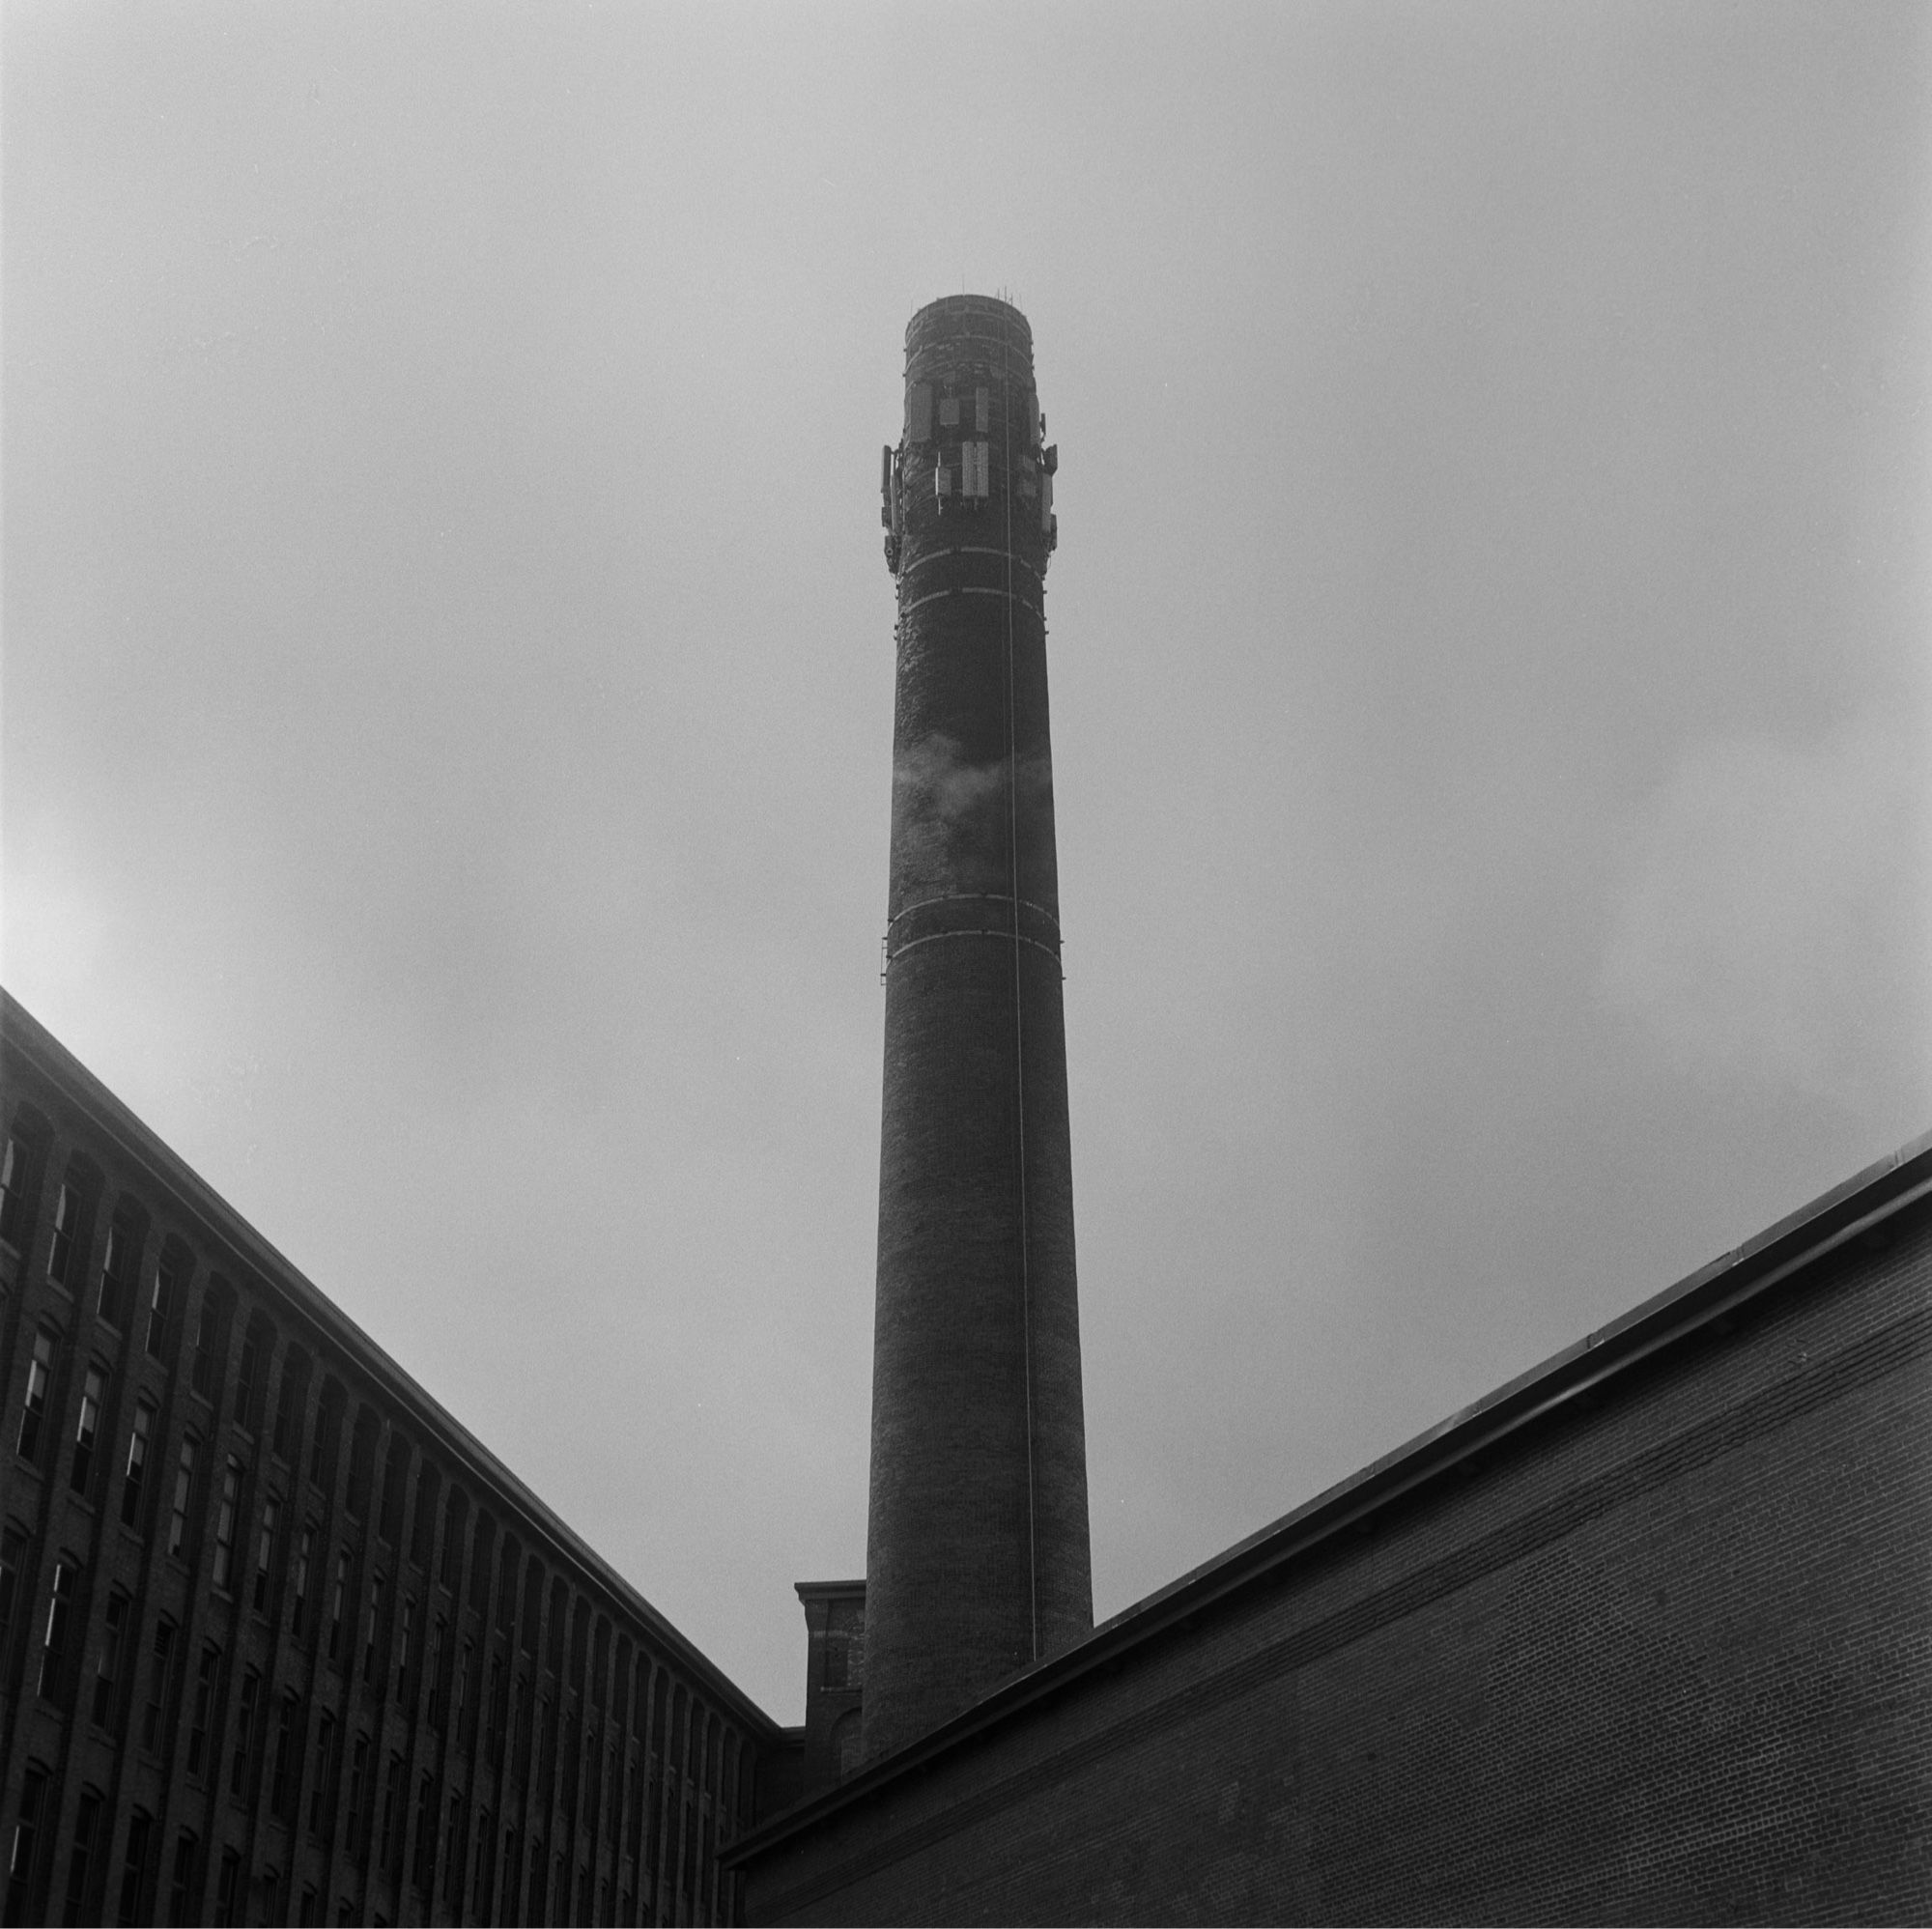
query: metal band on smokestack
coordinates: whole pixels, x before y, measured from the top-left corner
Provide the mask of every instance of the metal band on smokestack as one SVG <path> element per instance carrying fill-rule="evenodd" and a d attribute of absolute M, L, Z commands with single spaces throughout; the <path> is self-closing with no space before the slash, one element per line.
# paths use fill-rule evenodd
<path fill-rule="evenodd" d="M 975 1701 L 1014 1671 L 1090 1631 L 1092 1605 L 1043 608 L 1043 579 L 1057 533 L 1052 505 L 1053 451 L 1042 447 L 1029 326 L 1015 307 L 988 297 L 953 297 L 921 309 L 908 326 L 904 436 L 882 461 L 887 559 L 898 585 L 897 662 L 864 1705 L 866 1754 L 889 1753 Z"/>

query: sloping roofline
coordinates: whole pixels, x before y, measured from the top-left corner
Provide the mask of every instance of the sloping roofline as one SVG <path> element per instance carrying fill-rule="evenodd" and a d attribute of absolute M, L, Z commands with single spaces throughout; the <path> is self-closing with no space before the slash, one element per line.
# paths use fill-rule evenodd
<path fill-rule="evenodd" d="M 396 1404 L 420 1416 L 425 1445 L 434 1440 L 440 1459 L 465 1470 L 478 1489 L 493 1487 L 522 1514 L 526 1534 L 534 1541 L 546 1540 L 649 1630 L 651 1636 L 769 1746 L 781 1740 L 781 1728 L 557 1515 L 205 1181 L 5 989 L 0 987 L 0 1046 L 32 1065 L 130 1160 L 145 1170 L 200 1221 L 212 1243 L 228 1248 L 253 1278 L 295 1307 Z"/>
<path fill-rule="evenodd" d="M 1723 1319 L 1806 1266 L 1932 1193 L 1932 1130 L 1815 1198 L 1772 1226 L 1106 1621 L 1079 1645 L 1027 1669 L 933 1732 L 745 1834 L 720 1854 L 724 1866 L 741 1865 L 1037 1703 L 1065 1690 L 1088 1674 L 1119 1665 L 1128 1652 L 1195 1618 L 1227 1597 L 1293 1562 L 1458 1463 L 1470 1459 L 1663 1349 Z"/>

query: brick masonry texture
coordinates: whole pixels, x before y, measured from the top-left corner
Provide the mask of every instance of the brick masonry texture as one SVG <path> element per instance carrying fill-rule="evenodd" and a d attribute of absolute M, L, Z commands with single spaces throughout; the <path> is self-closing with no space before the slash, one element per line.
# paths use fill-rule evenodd
<path fill-rule="evenodd" d="M 1932 1492 L 1932 1209 L 1922 1198 L 1737 1306 L 1624 1365 L 1602 1381 L 1215 1596 L 1213 1566 L 1094 1637 L 1105 1663 L 1050 1662 L 927 1746 L 874 1771 L 803 1828 L 774 1828 L 747 1844 L 751 1921 L 1641 1922 L 1922 1921 L 1932 1911 L 1932 1717 L 1925 1520 Z M 1878 1190 L 1932 1173 L 1924 1151 Z"/>
<path fill-rule="evenodd" d="M 1049 547 L 1029 329 L 1008 303 L 955 297 L 920 310 L 908 327 L 906 434 L 890 459 L 898 482 L 890 551 L 899 587 L 867 1607 L 866 1753 L 888 1752 L 975 1701 L 997 1682 L 1089 1631 L 1092 1610 L 1042 582 Z M 988 451 L 984 498 L 962 495 L 969 443 Z"/>
<path fill-rule="evenodd" d="M 10 1858 L 0 1918 L 9 1921 L 695 1922 L 733 1919 L 737 1888 L 713 1855 L 784 1788 L 769 1783 L 795 1748 L 724 1677 L 134 1120 L 19 1007 L 0 995 L 0 1115 L 14 1148 L 0 1260 L 0 1840 Z M 38 1426 L 24 1427 L 41 1336 L 53 1362 Z M 101 1388 L 91 1456 L 79 1459 L 88 1372 Z M 79 1206 L 67 1257 L 57 1257 L 62 1185 Z M 149 1444 L 142 1480 L 129 1482 L 130 1441 L 145 1411 Z"/>

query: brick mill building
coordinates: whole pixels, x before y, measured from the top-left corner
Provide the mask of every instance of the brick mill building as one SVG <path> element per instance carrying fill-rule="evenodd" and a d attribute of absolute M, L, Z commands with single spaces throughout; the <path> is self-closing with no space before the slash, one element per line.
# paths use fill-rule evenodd
<path fill-rule="evenodd" d="M 0 1473 L 0 1722 L 11 1922 L 717 1921 L 732 1916 L 735 1885 L 715 1853 L 751 1821 L 760 1768 L 781 1740 L 774 1723 L 11 1000 L 0 1006 L 5 1060 L 5 1198 L 0 1251 L 6 1411 Z"/>
<path fill-rule="evenodd" d="M 781 1729 L 10 999 L 0 1007 L 0 1808 L 7 1922 L 1920 1921 L 1932 1908 L 1932 1573 L 1923 1527 L 1932 1491 L 1932 1137 L 1909 1147 L 1096 1630 L 1092 1623 L 1045 652 L 1044 572 L 1058 533 L 1027 323 L 1008 302 L 959 296 L 920 310 L 908 329 L 904 432 L 884 457 L 884 521 L 899 612 L 868 1574 L 797 1585 L 808 1630 L 806 1724 Z"/>

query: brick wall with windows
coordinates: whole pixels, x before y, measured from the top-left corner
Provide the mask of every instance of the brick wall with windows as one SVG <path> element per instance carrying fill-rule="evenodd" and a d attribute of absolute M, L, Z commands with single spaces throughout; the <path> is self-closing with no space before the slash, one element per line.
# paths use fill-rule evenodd
<path fill-rule="evenodd" d="M 5 1920 L 449 1922 L 572 1919 L 584 1892 L 605 1922 L 730 1921 L 738 1899 L 714 1852 L 750 1825 L 763 1762 L 785 1740 L 762 1713 L 128 1114 L 19 1007 L 0 994 L 0 1854 L 7 1857 Z M 451 1719 L 451 1670 L 461 1657 L 469 1719 Z"/>
<path fill-rule="evenodd" d="M 758 1830 L 726 1856 L 748 1871 L 748 1920 L 808 1922 L 1922 1921 L 1932 1915 L 1932 1150 L 1920 1143 L 1130 1611 L 925 1739 Z"/>

